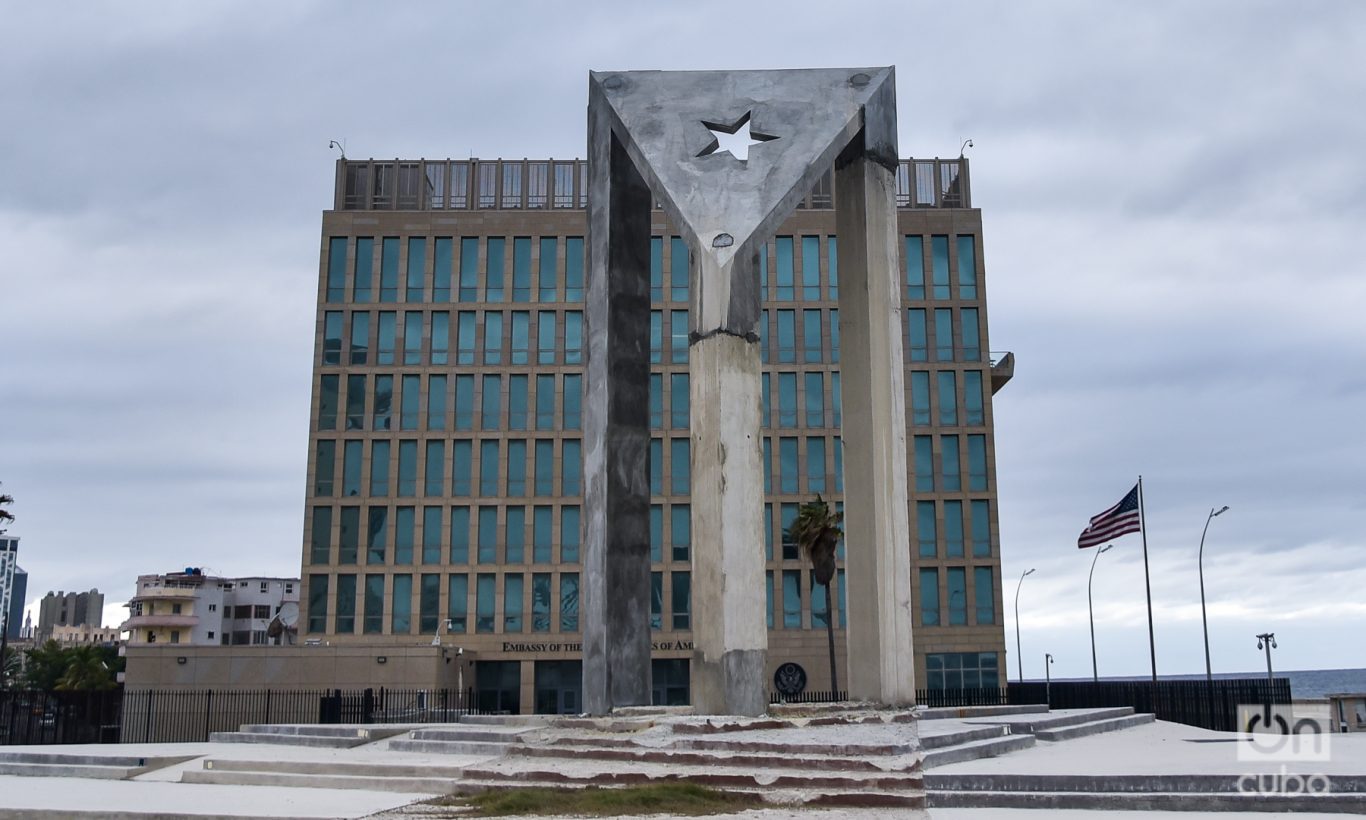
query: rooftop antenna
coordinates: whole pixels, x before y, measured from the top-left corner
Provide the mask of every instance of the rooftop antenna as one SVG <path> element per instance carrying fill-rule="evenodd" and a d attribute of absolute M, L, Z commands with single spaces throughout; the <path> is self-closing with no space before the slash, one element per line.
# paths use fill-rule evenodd
<path fill-rule="evenodd" d="M 335 140 L 330 140 L 328 147 L 331 148 L 335 148 L 339 150 L 341 159 L 346 159 L 345 150 L 345 140 L 339 142 Z"/>
<path fill-rule="evenodd" d="M 960 159 L 964 158 L 964 153 L 966 148 L 970 148 L 974 147 L 973 139 L 969 138 L 964 141 L 960 147 Z"/>

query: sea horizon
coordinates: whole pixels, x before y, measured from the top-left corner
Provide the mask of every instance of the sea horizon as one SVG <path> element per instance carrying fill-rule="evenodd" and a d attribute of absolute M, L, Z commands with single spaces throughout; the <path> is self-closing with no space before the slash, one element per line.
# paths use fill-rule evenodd
<path fill-rule="evenodd" d="M 1292 697 L 1296 699 L 1319 699 L 1331 694 L 1366 692 L 1366 668 L 1346 668 L 1342 669 L 1273 670 L 1273 678 L 1286 678 L 1290 680 Z M 1214 673 L 1213 678 L 1221 680 L 1254 678 L 1263 680 L 1267 675 L 1264 669 L 1260 671 Z M 1098 679 L 1103 682 L 1141 681 L 1150 679 L 1150 675 L 1103 675 Z M 1158 674 L 1159 680 L 1200 680 L 1206 678 L 1204 673 Z M 1092 677 L 1082 677 L 1056 677 L 1051 680 L 1057 682 L 1090 682 Z M 1026 682 L 1044 682 L 1042 677 L 1025 678 Z"/>

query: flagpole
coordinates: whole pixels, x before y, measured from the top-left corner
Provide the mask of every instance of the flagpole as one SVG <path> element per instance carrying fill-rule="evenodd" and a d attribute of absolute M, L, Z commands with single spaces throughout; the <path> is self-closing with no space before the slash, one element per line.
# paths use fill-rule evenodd
<path fill-rule="evenodd" d="M 1153 618 L 1147 542 L 1146 537 L 1146 515 L 1144 511 L 1142 481 L 1141 474 L 1138 479 L 1140 518 L 1140 526 L 1142 535 L 1148 622 L 1152 676 L 1152 683 L 1157 684 L 1157 677 Z"/>

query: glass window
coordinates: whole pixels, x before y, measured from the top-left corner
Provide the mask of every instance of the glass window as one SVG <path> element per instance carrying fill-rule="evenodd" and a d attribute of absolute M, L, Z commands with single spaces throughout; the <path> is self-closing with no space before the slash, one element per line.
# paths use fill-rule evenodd
<path fill-rule="evenodd" d="M 826 492 L 826 443 L 824 437 L 808 437 L 807 442 L 807 492 L 822 493 Z"/>
<path fill-rule="evenodd" d="M 981 371 L 972 370 L 964 372 L 964 385 L 965 421 L 966 425 L 984 425 L 984 415 L 983 380 Z"/>
<path fill-rule="evenodd" d="M 357 303 L 370 303 L 373 298 L 373 237 L 359 237 L 356 241 L 356 250 L 355 265 L 353 277 L 353 301 Z"/>
<path fill-rule="evenodd" d="M 580 508 L 576 505 L 566 505 L 561 508 L 561 550 L 560 561 L 566 563 L 576 563 L 579 559 L 581 525 Z"/>
<path fill-rule="evenodd" d="M 457 317 L 457 352 L 456 363 L 468 365 L 475 363 L 476 314 L 472 311 L 459 311 Z"/>
<path fill-rule="evenodd" d="M 782 570 L 783 592 L 783 628 L 788 629 L 800 629 L 802 625 L 802 615 L 800 571 L 796 570 Z"/>
<path fill-rule="evenodd" d="M 460 250 L 460 261 L 458 302 L 478 302 L 478 268 L 479 242 L 477 237 L 466 237 L 461 239 Z"/>
<path fill-rule="evenodd" d="M 400 430 L 418 430 L 420 413 L 420 376 L 415 375 L 404 375 L 401 380 Z"/>
<path fill-rule="evenodd" d="M 482 430 L 490 431 L 502 429 L 501 418 L 501 375 L 486 375 L 482 377 L 481 411 L 480 425 Z"/>
<path fill-rule="evenodd" d="M 939 424 L 945 426 L 954 426 L 958 424 L 956 374 L 952 371 L 939 371 L 937 376 L 939 419 Z"/>
<path fill-rule="evenodd" d="M 648 388 L 648 427 L 652 430 L 662 429 L 663 397 L 663 374 L 653 373 L 649 375 Z M 767 374 L 763 374 L 766 385 Z"/>
<path fill-rule="evenodd" d="M 969 489 L 976 492 L 986 491 L 988 484 L 985 434 L 968 435 Z"/>
<path fill-rule="evenodd" d="M 553 458 L 554 441 L 549 439 L 539 439 L 535 441 L 534 454 L 535 459 L 534 472 L 534 495 L 544 497 L 553 496 L 554 456 Z"/>
<path fill-rule="evenodd" d="M 578 573 L 571 573 L 561 572 L 560 577 L 560 632 L 576 632 L 579 628 L 579 580 Z"/>
<path fill-rule="evenodd" d="M 777 314 L 778 358 L 779 363 L 790 363 L 796 361 L 795 323 L 795 310 L 778 310 Z"/>
<path fill-rule="evenodd" d="M 937 556 L 936 512 L 934 501 L 916 501 L 917 532 L 919 548 L 918 555 L 923 558 L 933 558 Z"/>
<path fill-rule="evenodd" d="M 452 442 L 452 483 L 451 492 L 453 496 L 461 497 L 470 495 L 472 491 L 472 444 L 469 439 L 457 439 Z"/>
<path fill-rule="evenodd" d="M 923 237 L 917 236 L 904 236 L 903 257 L 906 274 L 906 298 L 913 300 L 923 300 L 925 296 L 925 286 L 923 248 Z"/>
<path fill-rule="evenodd" d="M 956 434 L 941 436 L 941 450 L 943 489 L 947 491 L 957 491 L 961 489 L 961 468 L 959 438 Z"/>
<path fill-rule="evenodd" d="M 565 496 L 576 496 L 581 494 L 582 467 L 581 460 L 581 441 L 576 439 L 564 439 L 562 447 L 561 494 Z"/>
<path fill-rule="evenodd" d="M 765 494 L 772 493 L 772 438 L 767 436 L 763 438 L 764 489 Z"/>
<path fill-rule="evenodd" d="M 332 508 L 325 506 L 312 508 L 312 523 L 310 537 L 311 544 L 310 551 L 310 563 L 317 565 L 324 565 L 330 563 L 330 555 Z"/>
<path fill-rule="evenodd" d="M 308 630 L 312 633 L 318 633 L 325 632 L 329 591 L 329 576 L 325 574 L 311 574 L 309 578 L 308 619 Z"/>
<path fill-rule="evenodd" d="M 651 505 L 649 513 L 649 537 L 651 562 L 663 562 L 663 509 L 661 505 Z"/>
<path fill-rule="evenodd" d="M 475 381 L 473 375 L 456 375 L 454 388 L 455 404 L 454 429 L 459 430 L 473 430 L 474 400 L 474 387 Z"/>
<path fill-rule="evenodd" d="M 913 362 L 923 362 L 928 360 L 928 348 L 926 318 L 926 310 L 919 308 L 907 309 L 909 359 Z"/>
<path fill-rule="evenodd" d="M 563 412 L 562 411 L 563 429 L 568 430 L 581 430 L 582 375 L 576 374 L 565 374 L 564 379 Z"/>
<path fill-rule="evenodd" d="M 499 468 L 500 442 L 496 440 L 482 440 L 480 444 L 480 496 L 497 496 L 499 491 Z"/>
<path fill-rule="evenodd" d="M 834 596 L 828 588 L 824 588 L 819 585 L 813 575 L 809 576 L 811 596 L 811 626 L 824 628 L 829 626 L 830 621 L 829 602 Z"/>
<path fill-rule="evenodd" d="M 840 330 L 839 309 L 832 309 L 830 312 L 830 327 L 831 349 L 830 361 L 837 363 L 840 361 Z"/>
<path fill-rule="evenodd" d="M 664 301 L 663 268 L 663 238 L 659 236 L 652 236 L 650 242 L 650 297 L 652 302 L 659 302 Z"/>
<path fill-rule="evenodd" d="M 684 310 L 671 311 L 671 339 L 672 363 L 686 363 L 688 359 L 688 311 Z"/>
<path fill-rule="evenodd" d="M 469 562 L 470 550 L 470 508 L 463 506 L 451 507 L 450 562 L 454 564 L 465 564 Z"/>
<path fill-rule="evenodd" d="M 527 457 L 526 440 L 509 440 L 507 448 L 507 495 L 513 497 L 521 497 L 527 495 L 526 467 Z"/>
<path fill-rule="evenodd" d="M 921 568 L 919 572 L 920 588 L 921 621 L 923 626 L 936 626 L 940 624 L 940 598 L 938 582 L 938 570 L 934 568 Z"/>
<path fill-rule="evenodd" d="M 497 562 L 498 527 L 498 508 L 493 506 L 482 506 L 478 507 L 477 558 L 478 563 L 489 564 Z"/>
<path fill-rule="evenodd" d="M 349 347 L 349 363 L 354 364 L 368 364 L 369 329 L 370 325 L 369 321 L 370 315 L 368 311 L 354 311 L 351 316 L 351 329 Z"/>
<path fill-rule="evenodd" d="M 465 633 L 468 628 L 468 575 L 463 573 L 448 575 L 448 598 L 446 631 L 450 633 Z"/>
<path fill-rule="evenodd" d="M 385 237 L 382 239 L 381 254 L 380 289 L 379 302 L 398 302 L 398 278 L 400 246 L 398 237 Z"/>
<path fill-rule="evenodd" d="M 690 553 L 691 533 L 690 506 L 686 504 L 673 504 L 670 511 L 671 519 L 670 539 L 672 561 L 688 561 Z"/>
<path fill-rule="evenodd" d="M 334 626 L 335 632 L 343 634 L 354 634 L 356 626 L 355 622 L 356 600 L 356 576 L 352 574 L 339 574 L 337 578 L 337 586 L 335 604 L 335 615 Z"/>
<path fill-rule="evenodd" d="M 413 303 L 423 302 L 425 286 L 426 237 L 410 237 L 408 241 L 408 249 L 406 279 L 406 290 L 405 301 Z"/>
<path fill-rule="evenodd" d="M 772 408 L 771 399 L 770 373 L 762 371 L 760 380 L 761 382 L 761 427 L 765 428 L 770 427 L 771 411 Z"/>
<path fill-rule="evenodd" d="M 532 597 L 531 608 L 532 614 L 531 631 L 536 632 L 549 632 L 551 627 L 551 573 L 533 573 L 532 578 Z"/>
<path fill-rule="evenodd" d="M 836 574 L 837 584 L 838 628 L 847 628 L 846 607 L 847 596 L 846 593 L 846 578 L 844 569 L 838 569 Z"/>
<path fill-rule="evenodd" d="M 539 292 L 538 297 L 540 302 L 553 302 L 557 300 L 557 271 L 558 237 L 541 237 L 539 244 Z"/>
<path fill-rule="evenodd" d="M 975 617 L 977 625 L 990 625 L 995 623 L 993 569 L 989 567 L 976 567 L 973 569 L 974 581 Z"/>
<path fill-rule="evenodd" d="M 530 360 L 530 331 L 529 327 L 530 315 L 528 311 L 514 311 L 511 315 L 511 340 L 510 363 L 515 364 L 528 364 Z"/>
<path fill-rule="evenodd" d="M 582 302 L 584 298 L 584 277 L 585 245 L 582 237 L 567 237 L 566 242 L 565 301 L 570 302 Z"/>
<path fill-rule="evenodd" d="M 537 360 L 539 364 L 554 364 L 556 360 L 556 313 L 552 311 L 541 311 L 537 313 L 538 335 L 537 345 L 538 353 Z"/>
<path fill-rule="evenodd" d="M 670 375 L 671 407 L 671 427 L 678 429 L 687 428 L 689 424 L 689 375 L 685 373 L 675 373 Z"/>
<path fill-rule="evenodd" d="M 953 558 L 960 558 L 964 556 L 963 506 L 961 500 L 945 500 L 944 505 L 944 523 L 946 555 Z"/>
<path fill-rule="evenodd" d="M 362 462 L 362 452 L 363 442 L 359 440 L 349 440 L 344 443 L 343 462 L 343 474 L 342 495 L 350 497 L 359 495 L 361 488 Z"/>
<path fill-rule="evenodd" d="M 779 399 L 779 428 L 792 428 L 797 426 L 797 374 L 788 372 L 778 373 Z"/>
<path fill-rule="evenodd" d="M 431 497 L 444 495 L 445 453 L 445 442 L 441 440 L 428 440 L 426 444 L 426 456 L 424 472 L 424 495 Z"/>
<path fill-rule="evenodd" d="M 949 281 L 948 236 L 936 235 L 931 237 L 933 298 L 938 299 L 950 299 Z"/>
<path fill-rule="evenodd" d="M 323 364 L 341 364 L 343 314 L 339 311 L 326 311 L 324 317 Z"/>
<path fill-rule="evenodd" d="M 394 575 L 393 580 L 393 609 L 389 618 L 389 633 L 400 635 L 405 635 L 413 631 L 413 575 Z"/>
<path fill-rule="evenodd" d="M 566 311 L 564 316 L 565 330 L 564 353 L 564 363 L 569 364 L 580 364 L 584 361 L 582 348 L 583 342 L 582 330 L 583 326 L 583 316 L 581 311 Z"/>
<path fill-rule="evenodd" d="M 776 240 L 776 301 L 791 301 L 795 299 L 794 282 L 794 263 L 793 259 L 794 247 L 793 236 L 778 236 Z"/>
<path fill-rule="evenodd" d="M 763 516 L 765 533 L 765 560 L 769 561 L 773 560 L 774 552 L 773 506 L 773 503 L 765 503 Z"/>
<path fill-rule="evenodd" d="M 508 420 L 507 429 L 512 430 L 526 430 L 528 425 L 528 387 L 529 377 L 524 374 L 513 374 L 508 376 Z"/>
<path fill-rule="evenodd" d="M 319 496 L 331 496 L 334 492 L 335 458 L 335 448 L 336 442 L 332 440 L 319 440 L 317 443 L 315 461 L 315 478 L 314 495 Z"/>
<path fill-rule="evenodd" d="M 507 209 L 517 209 L 522 207 L 522 165 L 506 162 L 502 164 L 503 176 L 503 183 L 501 193 L 500 207 Z"/>
<path fill-rule="evenodd" d="M 488 573 L 481 573 L 476 576 L 476 633 L 490 633 L 494 631 L 495 609 L 495 591 L 496 575 Z"/>
<path fill-rule="evenodd" d="M 324 374 L 320 378 L 318 424 L 318 430 L 335 430 L 337 425 L 339 381 L 339 376 L 334 374 Z"/>
<path fill-rule="evenodd" d="M 372 443 L 370 474 L 370 495 L 381 497 L 389 495 L 390 451 L 390 441 L 376 441 Z"/>
<path fill-rule="evenodd" d="M 650 478 L 651 495 L 663 495 L 663 450 L 662 439 L 652 438 L 647 459 Z"/>
<path fill-rule="evenodd" d="M 972 552 L 974 557 L 991 557 L 991 543 L 989 509 L 989 502 L 985 500 L 973 500 L 970 504 Z"/>
<path fill-rule="evenodd" d="M 533 563 L 542 564 L 549 564 L 553 559 L 552 553 L 553 533 L 553 508 L 549 506 L 535 506 L 533 510 L 532 555 Z"/>
<path fill-rule="evenodd" d="M 365 584 L 363 614 L 363 633 L 368 634 L 379 634 L 383 632 L 383 625 L 385 594 L 384 589 L 385 576 L 377 574 L 366 574 L 365 579 Z"/>
<path fill-rule="evenodd" d="M 531 258 L 531 237 L 515 237 L 513 243 L 513 269 L 512 302 L 530 302 L 532 293 Z"/>
<path fill-rule="evenodd" d="M 963 308 L 961 311 L 963 355 L 963 361 L 976 362 L 982 360 L 981 342 L 979 328 L 979 313 L 977 308 Z"/>
<path fill-rule="evenodd" d="M 410 506 L 395 508 L 395 564 L 413 564 L 413 559 L 415 520 L 415 508 Z"/>
<path fill-rule="evenodd" d="M 933 464 L 933 442 L 931 436 L 914 436 L 915 490 L 919 492 L 933 492 L 935 488 Z"/>
<path fill-rule="evenodd" d="M 796 560 L 800 558 L 799 545 L 788 537 L 789 530 L 796 518 L 799 508 L 798 503 L 786 502 L 779 505 L 780 519 L 780 529 L 782 540 L 782 550 L 781 554 L 783 560 Z"/>
<path fill-rule="evenodd" d="M 977 299 L 975 248 L 973 235 L 959 235 L 957 239 L 957 254 L 959 298 L 967 300 Z"/>
<path fill-rule="evenodd" d="M 652 310 L 650 316 L 650 363 L 660 363 L 662 359 L 662 311 Z"/>
<path fill-rule="evenodd" d="M 947 588 L 949 599 L 949 625 L 967 625 L 966 572 L 964 567 L 951 567 L 946 570 L 947 580 Z"/>
<path fill-rule="evenodd" d="M 828 289 L 828 298 L 833 301 L 838 300 L 838 262 L 837 237 L 832 235 L 827 237 Z"/>
<path fill-rule="evenodd" d="M 442 561 L 441 548 L 443 540 L 443 508 L 438 506 L 425 506 L 423 510 L 422 563 L 433 564 Z"/>
<path fill-rule="evenodd" d="M 421 574 L 420 579 L 419 606 L 419 633 L 430 634 L 438 632 L 439 618 L 439 606 L 440 576 L 436 574 Z"/>
<path fill-rule="evenodd" d="M 522 618 L 524 593 L 523 575 L 519 573 L 505 573 L 504 578 L 504 631 L 508 633 L 517 633 L 523 630 Z"/>
<path fill-rule="evenodd" d="M 691 608 L 690 591 L 690 572 L 686 571 L 671 571 L 672 625 L 673 630 L 685 630 L 690 629 L 690 612 Z"/>
<path fill-rule="evenodd" d="M 384 564 L 387 560 L 387 528 L 388 508 L 380 506 L 368 508 L 367 547 L 366 564 Z"/>
<path fill-rule="evenodd" d="M 943 362 L 953 361 L 953 337 L 952 310 L 948 308 L 938 308 L 934 310 L 936 360 Z"/>
<path fill-rule="evenodd" d="M 429 377 L 427 403 L 427 426 L 429 430 L 438 431 L 447 429 L 447 377 L 443 375 L 433 375 Z"/>
<path fill-rule="evenodd" d="M 819 372 L 807 372 L 805 376 L 805 404 L 806 418 L 805 423 L 808 428 L 825 428 L 825 417 L 824 406 L 825 402 L 824 389 L 824 374 Z"/>
<path fill-rule="evenodd" d="M 690 440 L 682 438 L 675 438 L 670 440 L 670 456 L 671 460 L 670 481 L 671 492 L 675 495 L 687 495 L 690 491 Z"/>
<path fill-rule="evenodd" d="M 551 374 L 538 374 L 536 378 L 536 430 L 554 430 L 555 393 L 555 376 Z"/>
<path fill-rule="evenodd" d="M 822 361 L 821 311 L 817 309 L 808 309 L 803 311 L 803 361 L 810 363 Z"/>
<path fill-rule="evenodd" d="M 451 162 L 450 208 L 464 209 L 469 207 L 469 172 L 470 164 L 466 162 Z"/>
<path fill-rule="evenodd" d="M 484 364 L 500 364 L 502 360 L 503 338 L 503 313 L 496 311 L 485 311 L 484 316 L 484 347 L 483 360 Z"/>
<path fill-rule="evenodd" d="M 376 375 L 374 385 L 374 398 L 372 410 L 373 414 L 372 425 L 372 430 L 387 430 L 392 429 L 393 377 L 389 375 Z M 361 408 L 363 412 L 363 399 L 361 399 Z"/>
<path fill-rule="evenodd" d="M 433 302 L 442 303 L 451 301 L 451 289 L 453 266 L 453 242 L 451 237 L 437 237 L 434 241 L 434 266 L 433 289 Z"/>
<path fill-rule="evenodd" d="M 503 302 L 505 297 L 504 282 L 505 247 L 507 241 L 502 237 L 488 237 L 486 243 L 485 288 L 485 302 Z"/>
<path fill-rule="evenodd" d="M 650 629 L 655 630 L 662 630 L 663 596 L 663 573 L 656 571 L 650 573 L 651 591 L 650 618 Z"/>
<path fill-rule="evenodd" d="M 782 437 L 779 442 L 779 491 L 783 493 L 798 493 L 798 440 L 793 437 Z"/>
<path fill-rule="evenodd" d="M 833 469 L 834 485 L 835 492 L 843 492 L 843 455 L 842 438 L 836 437 L 833 442 L 833 459 L 834 465 Z"/>
<path fill-rule="evenodd" d="M 765 571 L 765 581 L 766 603 L 765 611 L 766 617 L 766 625 L 769 630 L 774 629 L 774 579 L 772 570 Z"/>
<path fill-rule="evenodd" d="M 688 294 L 689 280 L 689 251 L 683 239 L 679 237 L 671 237 L 670 260 L 671 301 L 678 302 L 687 302 L 689 298 Z"/>
<path fill-rule="evenodd" d="M 842 394 L 840 373 L 837 371 L 831 373 L 831 405 L 833 417 L 833 426 L 838 427 L 842 426 Z"/>
<path fill-rule="evenodd" d="M 815 301 L 820 299 L 820 277 L 819 266 L 820 256 L 819 245 L 820 241 L 818 236 L 802 236 L 802 299 L 809 301 Z M 808 348 L 811 343 L 809 338 L 807 342 Z"/>
<path fill-rule="evenodd" d="M 395 363 L 397 313 L 393 311 L 380 311 L 378 317 L 377 364 L 390 365 Z"/>
<path fill-rule="evenodd" d="M 927 426 L 931 423 L 930 404 L 930 384 L 929 373 L 925 371 L 911 371 L 911 421 L 914 426 Z"/>
<path fill-rule="evenodd" d="M 431 364 L 436 365 L 446 365 L 449 361 L 449 311 L 434 311 L 432 315 Z"/>

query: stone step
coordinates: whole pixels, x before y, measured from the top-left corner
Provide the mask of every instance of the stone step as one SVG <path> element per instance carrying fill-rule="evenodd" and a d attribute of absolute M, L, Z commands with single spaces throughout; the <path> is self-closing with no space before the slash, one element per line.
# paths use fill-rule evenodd
<path fill-rule="evenodd" d="M 315 736 L 362 738 L 372 740 L 403 733 L 412 727 L 402 726 L 366 725 L 281 724 L 247 724 L 239 727 L 240 732 L 254 734 L 304 735 Z"/>
<path fill-rule="evenodd" d="M 373 777 L 419 777 L 459 779 L 464 771 L 462 766 L 432 764 L 428 762 L 418 763 L 390 763 L 332 760 L 251 760 L 228 758 L 211 758 L 203 761 L 202 769 L 223 772 L 253 772 L 310 775 L 335 775 Z"/>
<path fill-rule="evenodd" d="M 917 710 L 916 714 L 921 720 L 960 719 L 1029 714 L 1046 714 L 1049 710 L 1048 706 L 1043 704 L 1029 704 L 1027 705 L 979 706 L 957 707 L 931 707 Z"/>
<path fill-rule="evenodd" d="M 392 751 L 409 752 L 428 754 L 441 754 L 475 756 L 500 756 L 506 753 L 511 745 L 506 743 L 496 743 L 465 741 L 448 741 L 396 739 L 388 741 L 388 749 Z"/>
<path fill-rule="evenodd" d="M 56 764 L 103 766 L 131 768 L 158 768 L 192 759 L 193 756 L 169 756 L 95 755 L 24 751 L 26 752 L 0 752 L 0 762 L 11 763 Z"/>
<path fill-rule="evenodd" d="M 920 750 L 918 739 L 908 743 L 863 743 L 847 744 L 815 743 L 799 744 L 770 741 L 745 740 L 726 737 L 681 738 L 673 743 L 675 749 L 730 751 L 740 753 L 773 753 L 793 755 L 819 754 L 846 757 L 874 757 L 910 754 Z"/>
<path fill-rule="evenodd" d="M 793 717 L 846 712 L 864 712 L 885 709 L 881 705 L 868 702 L 859 702 L 850 701 L 831 703 L 774 703 L 769 705 L 767 714 L 777 717 Z"/>
<path fill-rule="evenodd" d="M 1107 719 L 1126 717 L 1135 713 L 1132 707 L 1113 707 L 1111 708 L 1085 709 L 1055 711 L 1022 720 L 1010 720 L 994 721 L 990 717 L 971 720 L 973 723 L 989 725 L 1008 725 L 1013 733 L 1035 733 L 1046 730 L 1054 730 Z"/>
<path fill-rule="evenodd" d="M 0 775 L 36 777 L 61 777 L 121 780 L 133 777 L 145 772 L 146 768 L 64 763 L 28 763 L 8 761 L 0 761 Z"/>
<path fill-rule="evenodd" d="M 1004 736 L 1011 733 L 1011 727 L 999 724 L 993 724 L 943 733 L 930 733 L 922 732 L 919 739 L 922 749 L 927 750 L 937 749 L 965 744 L 974 741 Z"/>
<path fill-rule="evenodd" d="M 724 752 L 673 750 L 666 748 L 637 747 L 630 749 L 560 746 L 521 746 L 509 748 L 508 755 L 515 758 L 564 759 L 586 759 L 688 766 L 702 766 L 793 769 L 808 771 L 863 772 L 872 773 L 915 773 L 918 761 L 915 756 L 907 755 L 903 761 L 893 758 L 883 758 L 877 761 L 861 758 L 812 755 L 738 754 Z M 904 766 L 887 765 L 901 761 Z"/>
<path fill-rule="evenodd" d="M 460 784 L 458 779 L 434 777 L 370 776 L 303 774 L 281 772 L 213 770 L 188 770 L 182 773 L 181 783 L 247 786 L 277 786 L 303 788 L 355 789 L 430 795 L 449 794 L 455 792 Z"/>
<path fill-rule="evenodd" d="M 282 745 L 322 748 L 350 748 L 370 742 L 369 738 L 308 735 L 297 735 L 271 733 L 235 732 L 212 732 L 209 737 L 210 742 L 219 743 L 228 743 Z"/>
<path fill-rule="evenodd" d="M 995 737 L 972 741 L 957 745 L 928 750 L 924 753 L 923 766 L 926 769 L 972 760 L 994 757 L 1034 746 L 1036 737 L 1026 734 L 1019 735 L 1008 734 Z"/>
<path fill-rule="evenodd" d="M 931 791 L 927 794 L 929 808 L 1000 808 L 1062 810 L 1123 811 L 1277 812 L 1349 813 L 1354 814 L 1366 813 L 1366 794 L 1341 794 L 1332 792 L 1323 794 L 1201 793 L 1018 792 L 966 791 Z"/>
<path fill-rule="evenodd" d="M 434 727 L 411 730 L 409 737 L 414 740 L 464 742 L 501 743 L 523 743 L 528 736 L 533 735 L 538 731 L 536 727 L 523 726 L 505 727 L 484 726 L 470 727 L 457 727 Z"/>
<path fill-rule="evenodd" d="M 1250 786 L 1241 774 L 1113 774 L 1093 775 L 1059 774 L 955 773 L 943 772 L 925 775 L 927 789 L 938 792 L 982 791 L 995 792 L 1074 792 L 1124 794 L 1147 793 L 1174 793 L 1201 794 L 1240 793 Z M 1366 795 L 1366 775 L 1334 775 L 1329 778 L 1332 792 Z M 1267 778 L 1294 776 L 1268 773 Z"/>
<path fill-rule="evenodd" d="M 1105 719 L 1082 723 L 1057 729 L 1038 730 L 1033 733 L 1038 740 L 1053 742 L 1064 741 L 1112 731 L 1116 731 L 1154 722 L 1155 718 L 1153 714 L 1145 713 Z"/>
<path fill-rule="evenodd" d="M 471 766 L 465 769 L 465 778 L 492 783 L 516 783 L 555 786 L 569 784 L 612 786 L 668 782 L 690 782 L 719 788 L 814 789 L 893 791 L 904 790 L 923 791 L 923 779 L 919 773 L 819 774 L 713 766 L 705 768 L 693 768 L 645 764 L 607 772 L 586 772 L 579 774 L 557 769 L 548 769 Z"/>
<path fill-rule="evenodd" d="M 459 716 L 458 724 L 497 726 L 545 726 L 549 725 L 554 716 L 540 715 L 487 715 L 470 714 Z"/>

